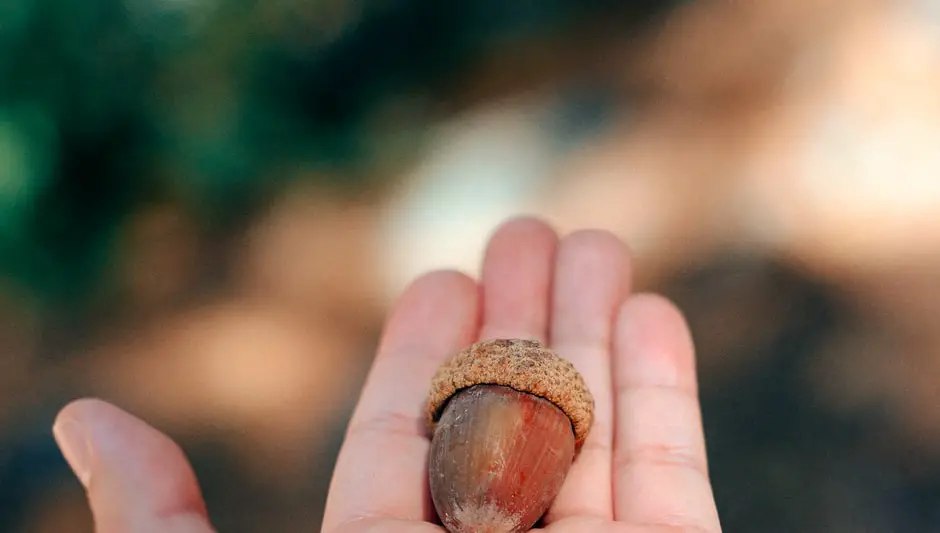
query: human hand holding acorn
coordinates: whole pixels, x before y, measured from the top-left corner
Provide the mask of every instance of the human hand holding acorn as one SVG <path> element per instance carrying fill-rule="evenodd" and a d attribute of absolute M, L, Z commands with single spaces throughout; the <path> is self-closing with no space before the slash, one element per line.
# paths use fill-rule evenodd
<path fill-rule="evenodd" d="M 455 272 L 436 272 L 421 278 L 405 291 L 388 323 L 380 349 L 350 426 L 335 470 L 323 524 L 325 533 L 389 532 L 516 533 L 535 527 L 557 532 L 716 533 L 721 530 L 708 476 L 691 338 L 681 313 L 661 296 L 629 293 L 629 257 L 623 244 L 608 232 L 582 231 L 561 238 L 543 222 L 519 218 L 501 226 L 488 245 L 480 283 Z"/>
<path fill-rule="evenodd" d="M 418 279 L 404 292 L 388 320 L 379 349 L 349 426 L 334 471 L 321 528 L 324 533 L 502 533 L 525 531 L 534 526 L 558 533 L 719 533 L 721 529 L 708 476 L 691 338 L 680 313 L 662 297 L 629 293 L 629 260 L 624 246 L 609 233 L 583 230 L 560 239 L 546 224 L 528 218 L 506 222 L 489 242 L 480 283 L 458 272 L 435 272 Z M 87 490 L 97 533 L 145 531 L 156 533 L 213 533 L 193 470 L 179 448 L 164 434 L 111 405 L 96 400 L 80 400 L 65 407 L 57 418 L 55 432 L 64 454 Z"/>

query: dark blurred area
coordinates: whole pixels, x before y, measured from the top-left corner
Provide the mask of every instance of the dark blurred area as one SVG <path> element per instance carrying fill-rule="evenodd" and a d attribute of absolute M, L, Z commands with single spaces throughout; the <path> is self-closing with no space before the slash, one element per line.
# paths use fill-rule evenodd
<path fill-rule="evenodd" d="M 624 238 L 634 251 L 638 290 L 664 291 L 686 312 L 698 344 L 702 398 L 713 480 L 725 531 L 940 532 L 940 173 L 940 9 L 926 0 L 468 1 L 393 0 L 388 2 L 167 0 L 3 0 L 0 11 L 0 530 L 13 532 L 91 532 L 84 496 L 52 441 L 51 420 L 66 402 L 83 394 L 102 397 L 144 418 L 179 441 L 194 462 L 214 522 L 221 532 L 306 531 L 318 527 L 335 456 L 390 304 L 408 280 L 431 268 L 454 267 L 475 273 L 486 237 L 506 216 L 540 214 L 562 231 L 585 227 L 607 228 Z"/>

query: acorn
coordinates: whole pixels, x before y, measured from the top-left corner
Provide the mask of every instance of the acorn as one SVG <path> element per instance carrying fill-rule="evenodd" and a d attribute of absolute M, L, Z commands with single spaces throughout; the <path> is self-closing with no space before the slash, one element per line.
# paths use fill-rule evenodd
<path fill-rule="evenodd" d="M 479 341 L 464 349 L 440 367 L 432 381 L 427 410 L 428 426 L 432 435 L 428 462 L 430 491 L 434 506 L 443 525 L 452 533 L 518 533 L 531 529 L 550 507 L 562 487 L 568 471 L 590 430 L 593 419 L 594 400 L 583 379 L 572 364 L 538 341 L 513 339 Z"/>

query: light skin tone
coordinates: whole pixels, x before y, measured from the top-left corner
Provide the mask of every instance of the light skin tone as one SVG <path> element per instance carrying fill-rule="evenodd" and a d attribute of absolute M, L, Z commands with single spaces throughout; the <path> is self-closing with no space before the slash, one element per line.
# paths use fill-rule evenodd
<path fill-rule="evenodd" d="M 449 271 L 433 272 L 414 281 L 400 297 L 388 319 L 375 360 L 350 423 L 332 478 L 322 529 L 323 533 L 442 533 L 442 527 L 435 525 L 427 487 L 426 459 L 430 441 L 423 429 L 422 406 L 432 374 L 444 359 L 480 338 L 530 338 L 545 341 L 577 367 L 595 396 L 595 424 L 560 493 L 543 521 L 548 532 L 719 533 L 721 529 L 708 475 L 691 336 L 682 315 L 670 302 L 656 295 L 630 293 L 630 257 L 624 244 L 606 231 L 584 230 L 560 238 L 547 224 L 529 217 L 506 221 L 492 236 L 486 252 L 480 281 Z M 87 491 L 97 533 L 213 533 L 196 478 L 182 451 L 171 439 L 140 420 L 103 401 L 82 398 L 61 410 L 53 430 L 64 454 Z"/>

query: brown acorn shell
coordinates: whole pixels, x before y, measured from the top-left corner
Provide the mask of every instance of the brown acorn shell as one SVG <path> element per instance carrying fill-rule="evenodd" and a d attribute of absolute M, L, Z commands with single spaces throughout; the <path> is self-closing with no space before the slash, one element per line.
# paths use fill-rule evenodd
<path fill-rule="evenodd" d="M 559 407 L 571 420 L 577 449 L 582 445 L 589 432 L 593 421 L 594 399 L 582 377 L 572 364 L 538 341 L 518 339 L 497 339 L 477 342 L 464 349 L 442 365 L 432 380 L 427 407 L 427 418 L 429 430 L 433 433 L 437 421 L 449 398 L 459 391 L 480 384 L 501 385 L 544 398 Z"/>

